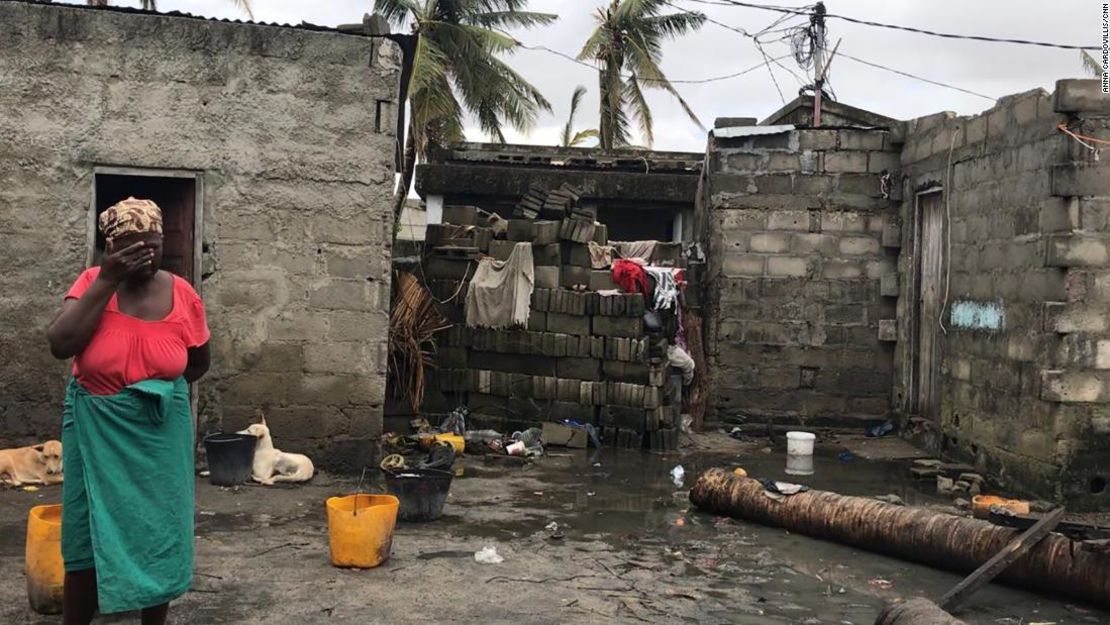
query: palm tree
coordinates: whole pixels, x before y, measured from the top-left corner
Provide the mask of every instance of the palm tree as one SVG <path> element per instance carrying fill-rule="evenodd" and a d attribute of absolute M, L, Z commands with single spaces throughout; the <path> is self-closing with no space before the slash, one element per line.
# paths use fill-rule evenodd
<path fill-rule="evenodd" d="M 582 98 L 586 92 L 586 87 L 580 85 L 575 88 L 572 97 L 570 110 L 567 121 L 562 133 L 561 144 L 564 147 L 573 147 L 578 145 L 589 139 L 598 137 L 598 131 L 594 129 L 583 130 L 576 133 L 573 130 L 574 119 Z"/>
<path fill-rule="evenodd" d="M 463 118 L 465 112 L 472 114 L 483 131 L 499 142 L 504 142 L 503 124 L 525 131 L 534 125 L 539 110 L 550 111 L 550 104 L 537 89 L 503 62 L 497 55 L 512 51 L 520 44 L 501 29 L 516 27 L 525 28 L 552 23 L 557 15 L 524 11 L 529 0 L 375 0 L 375 10 L 397 27 L 408 25 L 417 37 L 408 94 L 411 111 L 404 161 L 401 168 L 402 180 L 395 203 L 395 216 L 403 208 L 417 158 L 425 159 L 431 146 L 441 146 L 464 139 Z"/>
<path fill-rule="evenodd" d="M 1088 74 L 1094 77 L 1101 77 L 1103 73 L 1103 68 L 1101 63 L 1093 56 L 1085 50 L 1080 50 L 1081 59 L 1085 70 Z"/>
<path fill-rule="evenodd" d="M 705 15 L 695 12 L 661 14 L 668 0 L 612 0 L 608 8 L 598 9 L 596 20 L 598 25 L 585 44 L 579 55 L 579 60 L 595 60 L 599 65 L 600 111 L 599 137 L 601 148 L 608 149 L 630 145 L 629 113 L 635 118 L 649 147 L 653 144 L 652 115 L 643 93 L 643 88 L 659 88 L 671 93 L 679 102 L 690 118 L 701 127 L 700 121 L 660 69 L 663 40 L 676 37 L 698 28 L 705 22 Z"/>
<path fill-rule="evenodd" d="M 252 19 L 254 18 L 250 0 L 231 0 L 231 2 L 241 9 Z M 141 8 L 145 10 L 157 11 L 156 0 L 142 0 L 141 4 Z M 91 6 L 108 6 L 110 0 L 87 0 L 87 4 Z"/>

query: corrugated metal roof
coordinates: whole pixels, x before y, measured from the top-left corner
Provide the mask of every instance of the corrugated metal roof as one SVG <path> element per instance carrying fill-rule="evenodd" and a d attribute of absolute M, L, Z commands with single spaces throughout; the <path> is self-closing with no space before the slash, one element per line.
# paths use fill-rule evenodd
<path fill-rule="evenodd" d="M 77 10 L 106 11 L 144 15 L 189 19 L 232 24 L 288 28 L 321 32 L 328 32 L 364 36 L 363 33 L 356 33 L 341 31 L 334 27 L 320 25 L 303 22 L 296 24 L 277 23 L 225 18 L 215 18 L 178 11 L 170 11 L 164 12 L 143 10 L 138 8 L 118 6 L 92 6 L 85 4 L 77 4 L 54 2 L 47 0 L 0 0 L 4 2 L 51 6 Z"/>
<path fill-rule="evenodd" d="M 714 137 L 721 138 L 736 138 L 750 136 L 769 135 L 785 133 L 794 130 L 796 126 L 787 124 L 789 125 L 761 126 L 748 126 L 717 128 L 713 129 L 711 133 Z"/>

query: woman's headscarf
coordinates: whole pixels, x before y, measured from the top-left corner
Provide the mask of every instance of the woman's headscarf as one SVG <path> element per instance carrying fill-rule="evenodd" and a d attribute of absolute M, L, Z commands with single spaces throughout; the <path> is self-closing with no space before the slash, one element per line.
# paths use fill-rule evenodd
<path fill-rule="evenodd" d="M 161 234 L 163 230 L 163 219 L 161 210 L 153 201 L 130 197 L 106 209 L 99 217 L 99 228 L 106 238 L 110 240 L 132 233 L 148 233 L 152 232 Z"/>

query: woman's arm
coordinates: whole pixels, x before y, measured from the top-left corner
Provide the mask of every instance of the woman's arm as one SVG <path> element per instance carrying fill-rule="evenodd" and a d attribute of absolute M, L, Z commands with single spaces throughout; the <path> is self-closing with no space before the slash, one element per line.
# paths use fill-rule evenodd
<path fill-rule="evenodd" d="M 191 383 L 195 382 L 205 375 L 210 366 L 210 348 L 208 343 L 195 348 L 188 348 L 188 360 L 184 375 L 187 382 Z"/>
<path fill-rule="evenodd" d="M 63 303 L 61 311 L 48 328 L 47 335 L 52 355 L 59 359 L 72 358 L 84 350 L 98 326 L 104 309 L 116 289 L 116 285 L 97 278 L 80 299 L 68 299 Z"/>
<path fill-rule="evenodd" d="M 79 299 L 69 299 L 64 302 L 61 311 L 48 328 L 47 335 L 52 355 L 59 359 L 72 358 L 84 350 L 98 326 L 105 307 L 124 278 L 131 272 L 150 263 L 153 252 L 143 249 L 144 243 L 137 243 L 126 248 L 107 255 L 103 260 L 98 276 Z"/>

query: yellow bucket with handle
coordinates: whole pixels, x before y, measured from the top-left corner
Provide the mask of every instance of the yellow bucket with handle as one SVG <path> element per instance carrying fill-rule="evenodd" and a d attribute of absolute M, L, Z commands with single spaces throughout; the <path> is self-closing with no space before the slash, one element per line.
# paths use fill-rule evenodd
<path fill-rule="evenodd" d="M 390 555 L 399 506 L 399 500 L 393 495 L 359 494 L 329 498 L 326 502 L 331 563 L 337 567 L 364 568 L 374 568 L 387 561 Z"/>
<path fill-rule="evenodd" d="M 25 566 L 27 590 L 30 606 L 38 614 L 59 614 L 62 610 L 64 567 L 61 550 L 61 529 L 62 505 L 43 505 L 34 507 L 29 511 L 25 552 Z"/>

